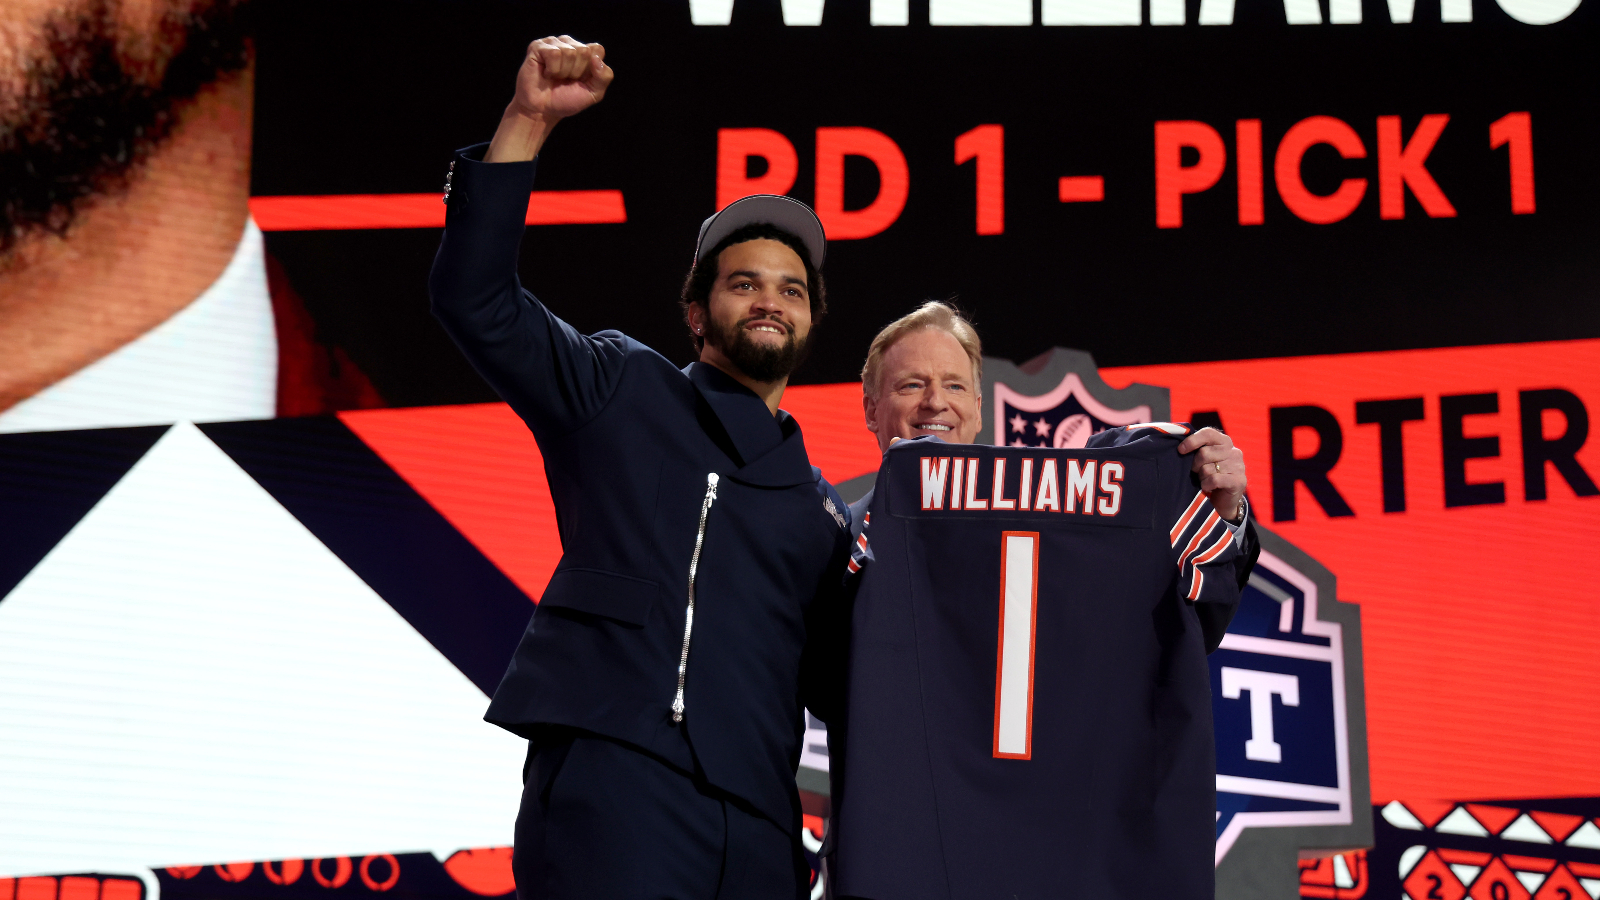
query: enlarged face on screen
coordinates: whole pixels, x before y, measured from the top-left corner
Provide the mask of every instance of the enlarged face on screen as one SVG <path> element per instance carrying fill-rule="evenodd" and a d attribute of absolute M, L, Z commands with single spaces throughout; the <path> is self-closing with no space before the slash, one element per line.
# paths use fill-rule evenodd
<path fill-rule="evenodd" d="M 877 435 L 881 449 L 886 449 L 893 438 L 909 439 L 931 435 L 953 443 L 973 443 L 981 426 L 979 387 L 973 377 L 973 363 L 954 336 L 939 328 L 923 328 L 903 336 L 883 353 L 877 392 L 864 398 L 867 426 Z"/>
<path fill-rule="evenodd" d="M 65 236 L 80 208 L 97 196 L 120 189 L 132 170 L 168 135 L 177 116 L 174 108 L 223 74 L 241 69 L 247 61 L 247 42 L 240 0 L 0 0 L 0 266 L 28 233 L 43 230 Z"/>
<path fill-rule="evenodd" d="M 712 352 L 718 353 L 756 382 L 771 383 L 788 376 L 799 363 L 809 338 L 811 323 L 810 298 L 804 265 L 798 254 L 778 240 L 758 239 L 732 245 L 720 252 L 718 277 L 710 292 L 705 339 Z"/>

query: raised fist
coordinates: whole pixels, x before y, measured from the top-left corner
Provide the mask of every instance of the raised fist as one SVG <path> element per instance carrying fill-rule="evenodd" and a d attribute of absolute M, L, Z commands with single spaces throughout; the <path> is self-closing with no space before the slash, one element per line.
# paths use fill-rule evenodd
<path fill-rule="evenodd" d="M 512 108 L 523 115 L 552 122 L 577 113 L 601 101 L 614 76 L 614 70 L 604 63 L 605 49 L 599 43 L 585 44 L 565 35 L 544 38 L 531 43 L 518 74 Z"/>

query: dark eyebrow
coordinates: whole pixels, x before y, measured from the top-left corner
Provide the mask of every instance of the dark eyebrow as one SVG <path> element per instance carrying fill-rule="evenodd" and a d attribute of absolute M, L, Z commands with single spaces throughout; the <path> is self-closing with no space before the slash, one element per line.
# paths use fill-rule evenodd
<path fill-rule="evenodd" d="M 746 278 L 760 280 L 762 276 L 758 272 L 751 270 L 737 270 L 727 274 L 726 278 L 730 279 L 739 278 Z M 808 286 L 804 279 L 796 277 L 792 275 L 786 275 L 781 277 L 780 281 L 784 284 L 794 284 L 798 285 L 804 289 L 809 290 Z"/>

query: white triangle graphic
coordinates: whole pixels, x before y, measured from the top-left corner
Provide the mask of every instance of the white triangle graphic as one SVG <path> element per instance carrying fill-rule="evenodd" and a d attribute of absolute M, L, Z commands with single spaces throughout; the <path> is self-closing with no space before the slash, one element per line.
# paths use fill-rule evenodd
<path fill-rule="evenodd" d="M 1568 837 L 1565 842 L 1566 846 L 1596 849 L 1600 849 L 1600 830 L 1593 821 L 1586 821 Z"/>
<path fill-rule="evenodd" d="M 1413 845 L 1403 852 L 1399 860 L 1399 876 L 1402 880 L 1406 878 L 1417 863 L 1427 853 L 1427 848 L 1420 845 Z"/>
<path fill-rule="evenodd" d="M 1458 807 L 1434 827 L 1436 831 L 1442 833 L 1487 837 L 1489 832 L 1462 807 Z"/>
<path fill-rule="evenodd" d="M 1584 878 L 1579 878 L 1580 885 L 1590 896 L 1594 900 L 1600 900 L 1600 879 Z"/>
<path fill-rule="evenodd" d="M 1538 889 L 1547 876 L 1543 873 L 1519 871 L 1512 873 L 1515 875 L 1530 895 L 1536 893 Z"/>
<path fill-rule="evenodd" d="M 305 858 L 510 844 L 524 742 L 482 720 L 485 696 L 371 589 L 193 425 L 173 427 L 0 604 L 0 876 L 264 859 Z"/>
<path fill-rule="evenodd" d="M 1422 830 L 1424 826 L 1407 808 L 1397 801 L 1392 801 L 1381 809 L 1381 813 L 1384 819 L 1394 827 L 1412 830 Z"/>
<path fill-rule="evenodd" d="M 1470 887 L 1472 883 L 1483 869 L 1481 867 L 1462 864 L 1449 864 L 1449 867 L 1456 876 L 1463 886 Z"/>
<path fill-rule="evenodd" d="M 1529 842 L 1550 844 L 1552 841 L 1549 835 L 1532 820 L 1525 812 L 1519 817 L 1499 835 L 1501 838 Z"/>

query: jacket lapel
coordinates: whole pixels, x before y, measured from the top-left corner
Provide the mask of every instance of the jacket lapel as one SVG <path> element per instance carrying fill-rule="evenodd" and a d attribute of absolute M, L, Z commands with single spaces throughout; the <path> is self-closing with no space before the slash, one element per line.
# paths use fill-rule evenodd
<path fill-rule="evenodd" d="M 745 483 L 767 487 L 783 487 L 812 483 L 816 478 L 808 459 L 798 423 L 783 410 L 775 418 L 760 398 L 726 374 L 707 364 L 694 362 L 684 370 L 692 383 L 716 416 L 737 455 L 740 468 L 730 476 Z"/>

